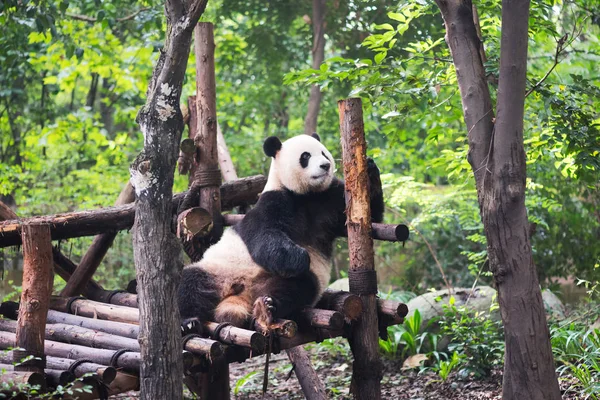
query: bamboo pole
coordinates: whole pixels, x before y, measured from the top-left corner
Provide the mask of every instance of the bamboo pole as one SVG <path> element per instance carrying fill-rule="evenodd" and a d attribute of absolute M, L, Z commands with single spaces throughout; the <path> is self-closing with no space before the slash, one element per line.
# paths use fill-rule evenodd
<path fill-rule="evenodd" d="M 23 252 L 23 279 L 21 300 L 18 320 L 16 326 L 16 346 L 24 350 L 15 351 L 15 357 L 32 356 L 41 360 L 33 359 L 16 367 L 16 371 L 43 372 L 45 364 L 44 355 L 44 327 L 46 322 L 48 307 L 48 300 L 51 294 L 53 281 L 52 258 L 52 250 L 49 226 L 38 224 L 24 224 L 22 230 Z"/>
<path fill-rule="evenodd" d="M 346 197 L 348 199 L 346 208 L 350 266 L 349 270 L 350 292 L 360 295 L 363 302 L 363 315 L 352 328 L 350 343 L 354 357 L 351 391 L 356 400 L 377 400 L 381 398 L 381 388 L 382 366 L 378 351 L 378 322 L 376 296 L 377 292 L 377 285 L 374 267 L 374 257 L 368 184 L 366 149 L 362 110 L 362 103 L 360 99 L 346 99 L 338 102 L 340 122 Z"/>

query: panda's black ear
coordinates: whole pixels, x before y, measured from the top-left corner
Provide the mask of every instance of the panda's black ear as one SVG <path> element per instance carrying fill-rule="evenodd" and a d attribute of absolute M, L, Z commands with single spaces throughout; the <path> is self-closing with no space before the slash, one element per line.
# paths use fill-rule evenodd
<path fill-rule="evenodd" d="M 321 140 L 320 141 L 320 137 L 315 131 L 311 136 L 316 139 L 320 142 Z"/>
<path fill-rule="evenodd" d="M 265 154 L 269 157 L 275 157 L 278 151 L 282 148 L 282 144 L 279 138 L 275 137 L 276 136 L 271 136 L 266 139 L 263 145 L 263 149 Z"/>

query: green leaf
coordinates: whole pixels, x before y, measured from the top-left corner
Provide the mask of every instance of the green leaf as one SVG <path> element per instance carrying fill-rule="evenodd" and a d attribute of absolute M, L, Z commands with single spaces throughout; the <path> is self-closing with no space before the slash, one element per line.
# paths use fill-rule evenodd
<path fill-rule="evenodd" d="M 386 56 L 387 55 L 387 51 L 383 52 L 382 52 L 375 55 L 374 60 L 376 64 L 380 64 Z"/>

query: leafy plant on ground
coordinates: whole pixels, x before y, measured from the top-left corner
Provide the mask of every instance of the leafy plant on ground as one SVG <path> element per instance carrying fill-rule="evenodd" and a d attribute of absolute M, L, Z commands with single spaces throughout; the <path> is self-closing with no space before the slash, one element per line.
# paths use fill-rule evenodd
<path fill-rule="evenodd" d="M 380 351 L 386 356 L 392 358 L 398 357 L 403 358 L 424 353 L 426 348 L 435 350 L 437 346 L 437 342 L 438 336 L 425 328 L 421 333 L 421 325 L 422 319 L 419 310 L 415 310 L 412 316 L 405 318 L 403 325 L 397 325 L 388 327 L 388 340 L 379 339 L 379 345 Z"/>
<path fill-rule="evenodd" d="M 589 302 L 582 305 L 580 310 L 575 310 L 569 320 L 554 322 L 550 328 L 552 347 L 559 377 L 564 378 L 572 377 L 576 379 L 566 391 L 578 393 L 581 399 L 600 400 L 600 329 L 597 322 L 600 318 L 600 304 L 592 299 L 599 296 L 598 281 L 585 281 L 585 285 L 588 290 Z"/>
<path fill-rule="evenodd" d="M 455 306 L 453 297 L 451 298 L 448 305 L 442 305 L 444 313 L 438 322 L 440 326 L 442 336 L 447 336 L 449 340 L 448 351 L 458 353 L 459 359 L 457 366 L 461 367 L 461 375 L 471 375 L 478 378 L 488 376 L 493 369 L 502 365 L 505 347 L 501 322 L 492 320 L 487 312 L 472 311 L 463 306 L 459 307 Z M 497 307 L 496 303 L 491 307 L 490 311 Z"/>

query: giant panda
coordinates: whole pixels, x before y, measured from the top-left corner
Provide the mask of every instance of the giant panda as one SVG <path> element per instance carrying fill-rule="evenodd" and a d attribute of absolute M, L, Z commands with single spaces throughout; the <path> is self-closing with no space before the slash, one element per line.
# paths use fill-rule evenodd
<path fill-rule="evenodd" d="M 344 182 L 334 177 L 335 165 L 332 155 L 321 142 L 317 134 L 296 136 L 282 143 L 277 137 L 269 137 L 263 144 L 264 153 L 272 159 L 266 185 L 256 204 L 240 223 L 226 230 L 220 240 L 207 250 L 200 261 L 187 266 L 183 269 L 178 298 L 183 327 L 197 325 L 199 321 L 227 322 L 243 328 L 254 318 L 258 327 L 265 332 L 272 319 L 290 317 L 293 313 L 317 302 L 330 281 L 331 257 L 335 238 L 345 235 L 346 227 Z M 374 222 L 382 222 L 384 207 L 379 172 L 375 163 L 369 160 L 368 171 L 370 186 L 372 218 Z"/>

